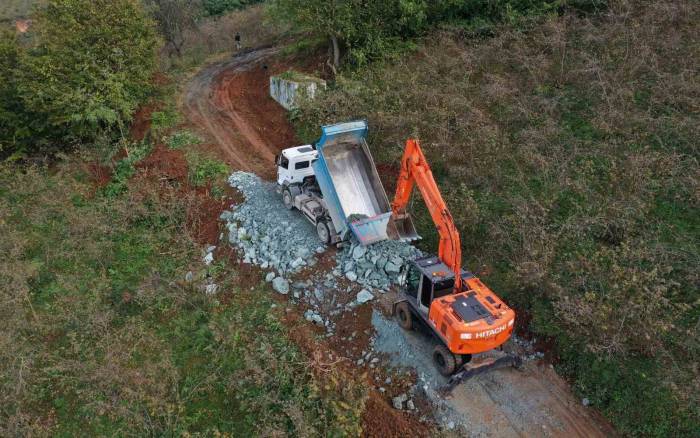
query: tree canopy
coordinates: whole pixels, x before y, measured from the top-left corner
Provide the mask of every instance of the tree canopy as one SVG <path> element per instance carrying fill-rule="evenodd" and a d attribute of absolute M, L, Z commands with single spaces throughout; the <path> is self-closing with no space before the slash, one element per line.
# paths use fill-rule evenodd
<path fill-rule="evenodd" d="M 395 0 L 376 1 L 361 0 L 271 0 L 270 14 L 274 19 L 286 23 L 307 34 L 328 38 L 332 52 L 332 63 L 335 68 L 339 66 L 342 54 L 352 64 L 361 65 L 376 59 L 385 58 L 410 43 L 416 37 L 430 28 L 446 22 L 481 23 L 496 23 L 511 20 L 520 16 L 560 10 L 569 7 L 586 10 L 604 5 L 605 0 Z"/>
<path fill-rule="evenodd" d="M 0 141 L 4 145 L 34 147 L 50 143 L 66 144 L 76 140 L 95 139 L 99 134 L 122 128 L 131 117 L 137 106 L 147 95 L 151 78 L 156 66 L 156 51 L 159 45 L 154 25 L 138 0 L 51 0 L 35 13 L 32 38 L 29 47 L 19 47 L 15 39 L 7 35 L 2 38 L 0 50 L 11 54 L 0 62 L 0 78 L 12 78 L 0 88 Z M 13 107 L 14 120 L 2 109 Z M 18 120 L 23 113 L 24 121 Z"/>

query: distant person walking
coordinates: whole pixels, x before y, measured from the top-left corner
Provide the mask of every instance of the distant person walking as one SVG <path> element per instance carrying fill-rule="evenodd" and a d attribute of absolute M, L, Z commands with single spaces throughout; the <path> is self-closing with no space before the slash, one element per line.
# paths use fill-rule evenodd
<path fill-rule="evenodd" d="M 239 51 L 241 50 L 241 38 L 240 33 L 237 32 L 235 35 L 234 39 L 235 41 L 236 50 Z"/>

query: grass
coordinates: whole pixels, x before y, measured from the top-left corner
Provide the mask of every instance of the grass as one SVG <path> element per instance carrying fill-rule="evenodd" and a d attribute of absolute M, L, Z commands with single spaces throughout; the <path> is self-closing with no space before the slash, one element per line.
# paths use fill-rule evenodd
<path fill-rule="evenodd" d="M 202 143 L 202 139 L 195 134 L 189 131 L 183 130 L 174 133 L 165 139 L 165 143 L 172 149 L 182 149 Z"/>
<path fill-rule="evenodd" d="M 189 167 L 189 181 L 196 187 L 202 187 L 217 181 L 224 180 L 229 173 L 229 168 L 227 164 L 217 159 L 212 158 L 199 152 L 191 151 L 186 154 Z"/>
<path fill-rule="evenodd" d="M 363 118 L 369 119 L 371 149 L 378 163 L 397 165 L 407 136 L 418 136 L 462 235 L 463 252 L 468 268 L 487 272 L 483 278 L 510 303 L 534 318 L 530 328 L 538 337 L 555 337 L 561 359 L 559 371 L 571 378 L 580 396 L 589 398 L 625 434 L 633 436 L 693 436 L 700 432 L 698 319 L 700 315 L 697 268 L 700 257 L 700 212 L 698 160 L 698 82 L 687 73 L 698 70 L 697 45 L 693 44 L 700 15 L 696 2 L 608 2 L 609 10 L 602 16 L 570 15 L 537 18 L 527 28 L 495 27 L 491 38 L 466 39 L 461 31 L 433 33 L 419 50 L 396 61 L 345 73 L 321 96 L 295 113 L 294 122 L 303 141 L 314 140 L 320 124 Z M 415 218 L 425 249 L 436 251 L 437 237 L 431 220 L 417 195 Z M 396 182 L 385 180 L 389 193 Z"/>
<path fill-rule="evenodd" d="M 26 18 L 35 4 L 40 3 L 35 0 L 4 0 L 0 5 L 0 23 L 4 20 L 13 20 L 17 18 Z"/>
<path fill-rule="evenodd" d="M 97 435 L 124 436 L 201 434 L 238 436 L 288 434 L 334 435 L 344 433 L 339 418 L 349 418 L 348 427 L 357 427 L 358 418 L 354 408 L 344 409 L 338 401 L 361 407 L 361 387 L 348 386 L 344 389 L 325 380 L 318 380 L 309 370 L 306 358 L 287 337 L 287 328 L 280 323 L 284 309 L 273 309 L 271 297 L 263 281 L 238 286 L 236 273 L 218 266 L 207 269 L 197 262 L 200 253 L 184 224 L 190 198 L 181 194 L 169 196 L 145 181 L 126 185 L 125 192 L 95 193 L 79 162 L 68 159 L 51 169 L 29 167 L 20 172 L 4 164 L 0 169 L 0 230 L 5 237 L 0 244 L 4 256 L 0 262 L 0 313 L 5 324 L 0 345 L 0 435 Z M 200 289 L 210 271 L 222 292 L 211 298 Z M 193 284 L 183 280 L 188 270 L 196 272 Z M 337 390 L 338 398 L 325 394 Z"/>

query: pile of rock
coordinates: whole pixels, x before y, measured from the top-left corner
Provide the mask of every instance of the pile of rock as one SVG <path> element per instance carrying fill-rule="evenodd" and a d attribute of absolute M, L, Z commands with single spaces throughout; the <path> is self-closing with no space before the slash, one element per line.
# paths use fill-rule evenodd
<path fill-rule="evenodd" d="M 393 284 L 397 284 L 401 268 L 408 262 L 422 255 L 418 249 L 407 243 L 395 241 L 386 241 L 363 247 L 355 242 L 337 254 L 337 267 L 334 271 L 334 275 L 342 275 L 351 281 L 356 282 L 365 287 L 385 291 Z"/>
<path fill-rule="evenodd" d="M 235 206 L 233 210 L 222 213 L 221 219 L 225 221 L 229 232 L 229 242 L 241 250 L 244 263 L 258 264 L 262 269 L 274 270 L 283 277 L 291 273 L 297 272 L 307 266 L 316 265 L 316 255 L 325 251 L 325 247 L 320 244 L 313 227 L 299 212 L 286 210 L 276 192 L 274 183 L 263 182 L 257 175 L 243 172 L 235 172 L 229 178 L 229 184 L 242 192 L 246 199 L 241 205 Z M 288 289 L 281 281 L 277 281 L 276 287 L 280 292 Z"/>

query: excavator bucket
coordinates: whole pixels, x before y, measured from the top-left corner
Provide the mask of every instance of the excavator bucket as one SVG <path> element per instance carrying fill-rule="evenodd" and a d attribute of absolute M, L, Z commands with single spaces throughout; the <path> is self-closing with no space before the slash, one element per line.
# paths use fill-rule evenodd
<path fill-rule="evenodd" d="M 449 396 L 454 388 L 461 383 L 475 376 L 494 371 L 501 368 L 512 367 L 518 369 L 522 368 L 522 359 L 518 356 L 497 350 L 473 355 L 471 361 L 464 365 L 462 369 L 453 375 L 452 375 L 447 384 L 440 388 L 440 391 L 443 396 Z"/>
<path fill-rule="evenodd" d="M 409 213 L 399 215 L 393 215 L 387 227 L 387 233 L 390 239 L 404 241 L 408 242 L 420 239 Z"/>

